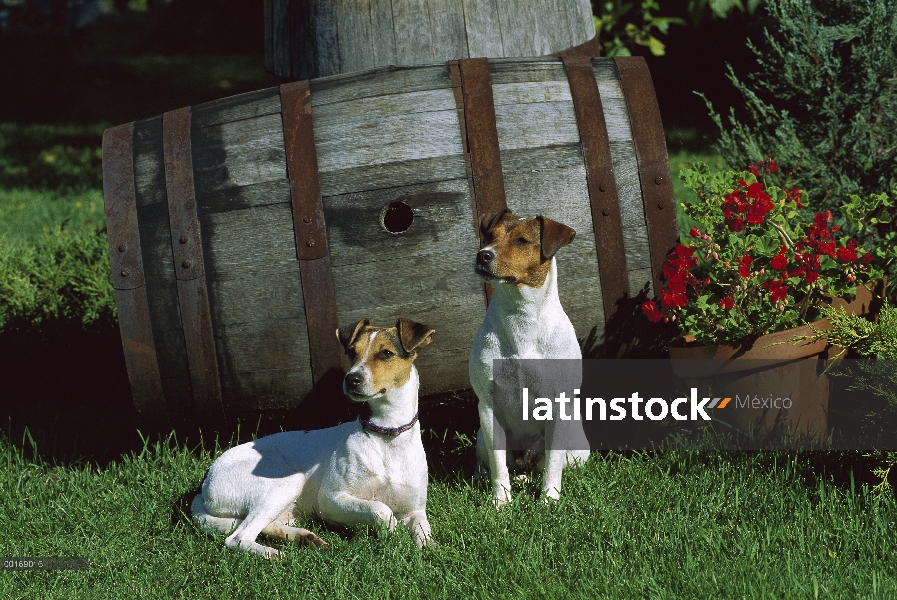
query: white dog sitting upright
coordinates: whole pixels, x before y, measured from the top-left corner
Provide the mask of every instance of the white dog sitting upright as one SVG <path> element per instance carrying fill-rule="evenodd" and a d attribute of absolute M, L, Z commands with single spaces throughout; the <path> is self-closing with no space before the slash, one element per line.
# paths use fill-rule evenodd
<path fill-rule="evenodd" d="M 406 319 L 399 319 L 394 328 L 372 327 L 366 319 L 336 332 L 352 364 L 343 381 L 344 392 L 354 401 L 368 403 L 371 416 L 323 430 L 282 432 L 227 450 L 212 465 L 192 506 L 193 518 L 204 532 L 229 534 L 224 543 L 228 548 L 256 553 L 272 559 L 280 552 L 255 541 L 259 533 L 298 543 L 327 545 L 310 530 L 289 526 L 296 515 L 313 514 L 337 524 L 381 524 L 392 531 L 400 520 L 412 533 L 420 548 L 430 540 L 430 527 L 426 514 L 428 470 L 418 420 L 418 372 L 412 364 L 421 348 L 430 343 L 435 330 Z"/>
<path fill-rule="evenodd" d="M 504 210 L 482 223 L 484 243 L 476 258 L 475 270 L 485 281 L 494 284 L 494 291 L 483 322 L 473 342 L 469 362 L 470 380 L 479 400 L 480 427 L 477 437 L 478 463 L 489 468 L 494 504 L 499 507 L 511 501 L 509 467 L 516 464 L 509 449 L 522 444 L 544 461 L 542 490 L 547 498 L 559 499 L 563 469 L 567 464 L 586 461 L 589 452 L 581 421 L 555 419 L 547 421 L 522 418 L 522 389 L 500 390 L 496 388 L 493 359 L 581 359 L 581 352 L 574 329 L 559 300 L 555 252 L 573 241 L 576 232 L 571 228 L 541 216 L 531 219 L 521 219 Z M 559 381 L 565 386 L 578 387 L 581 380 L 580 363 L 573 363 L 577 371 L 571 376 L 568 367 L 564 376 L 546 377 L 545 363 L 541 363 L 543 368 L 529 373 L 517 373 L 516 382 L 529 386 L 529 398 L 546 397 L 553 399 Z"/>

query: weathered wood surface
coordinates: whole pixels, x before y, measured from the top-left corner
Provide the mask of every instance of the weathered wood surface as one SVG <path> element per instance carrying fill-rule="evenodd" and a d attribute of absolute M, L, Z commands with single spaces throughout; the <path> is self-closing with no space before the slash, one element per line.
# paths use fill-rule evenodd
<path fill-rule="evenodd" d="M 430 65 L 416 68 L 382 69 L 310 82 L 315 141 L 339 322 L 344 325 L 366 317 L 376 324 L 391 325 L 401 316 L 434 326 L 438 333 L 418 362 L 425 393 L 467 388 L 468 349 L 486 311 L 482 285 L 471 268 L 478 246 L 469 173 L 448 65 Z M 229 412 L 296 407 L 313 388 L 300 267 L 296 255 L 279 96 L 269 89 L 193 107 L 192 151 L 196 200 L 224 407 Z M 603 332 L 604 315 L 585 169 L 569 87 L 560 58 L 504 59 L 490 63 L 500 153 L 508 207 L 521 216 L 544 214 L 577 230 L 576 240 L 558 254 L 560 297 L 580 339 Z M 172 258 L 159 117 L 134 124 L 134 154 L 136 198 L 153 334 L 168 411 L 173 414 L 194 412 Z M 602 99 L 621 210 L 626 261 L 633 296 L 652 280 L 642 197 L 626 105 L 611 58 L 593 61 Z M 408 205 L 414 218 L 406 232 L 392 234 L 381 225 L 384 207 L 396 201 Z"/>
<path fill-rule="evenodd" d="M 585 0 L 264 0 L 266 69 L 279 77 L 309 79 L 391 65 L 413 65 L 475 57 L 513 57 L 549 55 L 584 43 L 595 37 L 590 3 Z"/>

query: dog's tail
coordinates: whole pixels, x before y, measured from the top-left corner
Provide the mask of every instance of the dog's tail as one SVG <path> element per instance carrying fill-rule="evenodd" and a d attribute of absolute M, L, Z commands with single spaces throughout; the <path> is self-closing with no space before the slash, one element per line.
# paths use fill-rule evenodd
<path fill-rule="evenodd" d="M 199 529 L 208 534 L 220 534 L 229 535 L 242 520 L 241 518 L 227 517 L 220 517 L 209 514 L 206 509 L 204 499 L 202 493 L 198 493 L 192 502 L 191 508 L 193 519 Z"/>

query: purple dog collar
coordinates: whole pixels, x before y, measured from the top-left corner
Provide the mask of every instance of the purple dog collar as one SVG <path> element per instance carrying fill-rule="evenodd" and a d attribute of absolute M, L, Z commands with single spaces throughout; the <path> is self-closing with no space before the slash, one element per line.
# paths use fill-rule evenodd
<path fill-rule="evenodd" d="M 359 416 L 359 421 L 363 429 L 369 431 L 386 435 L 392 437 L 396 437 L 412 428 L 418 421 L 418 414 L 416 413 L 411 421 L 407 424 L 402 426 L 391 428 L 378 426 Z"/>

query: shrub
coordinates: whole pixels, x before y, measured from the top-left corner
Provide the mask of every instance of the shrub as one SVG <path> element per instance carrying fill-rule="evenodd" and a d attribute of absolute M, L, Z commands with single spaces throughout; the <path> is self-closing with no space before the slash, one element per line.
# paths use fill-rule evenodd
<path fill-rule="evenodd" d="M 745 76 L 729 68 L 729 78 L 743 95 L 749 119 L 743 122 L 731 110 L 728 129 L 708 101 L 711 116 L 722 132 L 716 150 L 734 167 L 774 156 L 781 165 L 794 165 L 791 182 L 807 192 L 814 210 L 837 210 L 851 193 L 864 197 L 894 188 L 897 173 L 897 0 L 772 0 L 765 3 L 769 16 L 763 48 L 747 43 L 757 57 L 758 70 Z"/>
<path fill-rule="evenodd" d="M 607 0 L 599 3 L 597 7 L 593 5 L 593 19 L 596 32 L 602 47 L 603 56 L 630 56 L 636 45 L 647 47 L 654 56 L 664 56 L 666 47 L 654 34 L 655 28 L 659 34 L 667 35 L 670 24 L 686 24 L 682 18 L 656 16 L 652 11 L 660 11 L 660 5 L 654 0 L 641 0 L 640 6 L 636 7 L 634 3 L 621 0 Z M 637 25 L 630 20 L 632 11 L 635 11 Z"/>
<path fill-rule="evenodd" d="M 868 455 L 880 461 L 879 466 L 872 472 L 881 479 L 874 489 L 889 496 L 892 491 L 890 481 L 892 469 L 897 473 L 897 452 L 893 451 L 894 445 L 894 427 L 897 422 L 897 371 L 894 367 L 897 360 L 897 307 L 891 306 L 886 300 L 876 321 L 871 321 L 857 315 L 848 314 L 843 308 L 829 308 L 824 310 L 824 314 L 831 322 L 828 330 L 814 330 L 816 339 L 826 339 L 829 343 L 875 360 L 844 361 L 835 365 L 830 374 L 846 379 L 848 391 L 868 392 L 874 395 L 872 399 L 860 397 L 851 407 L 860 417 L 862 430 L 890 450 L 875 449 Z"/>
<path fill-rule="evenodd" d="M 0 245 L 0 330 L 38 328 L 46 321 L 68 321 L 87 326 L 114 323 L 116 314 L 113 288 L 111 282 L 106 233 L 89 229 L 71 230 L 58 228 L 43 234 L 36 244 Z"/>
<path fill-rule="evenodd" d="M 10 188 L 23 188 L 57 190 L 66 189 L 98 189 L 102 188 L 101 149 L 101 126 L 20 125 L 0 123 L 0 186 Z"/>

